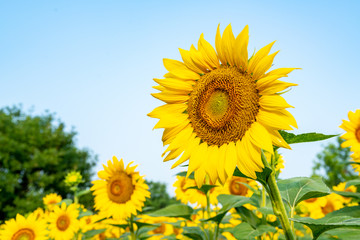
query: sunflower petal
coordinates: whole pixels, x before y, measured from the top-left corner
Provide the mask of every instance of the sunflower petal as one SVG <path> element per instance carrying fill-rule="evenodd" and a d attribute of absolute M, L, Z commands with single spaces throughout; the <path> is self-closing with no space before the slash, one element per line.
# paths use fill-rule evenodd
<path fill-rule="evenodd" d="M 176 60 L 168 59 L 164 58 L 163 61 L 165 68 L 172 74 L 178 77 L 179 78 L 185 79 L 189 79 L 196 80 L 200 78 L 200 75 L 195 72 L 191 71 L 185 64 L 181 62 Z"/>
<path fill-rule="evenodd" d="M 248 52 L 247 50 L 249 38 L 249 32 L 248 25 L 246 25 L 240 34 L 236 37 L 234 45 L 234 62 L 237 67 L 241 69 L 245 70 L 247 69 L 248 61 Z"/>

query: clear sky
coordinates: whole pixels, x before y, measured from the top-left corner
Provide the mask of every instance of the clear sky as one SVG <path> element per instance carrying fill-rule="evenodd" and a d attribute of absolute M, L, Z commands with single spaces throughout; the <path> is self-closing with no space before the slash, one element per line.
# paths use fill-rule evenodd
<path fill-rule="evenodd" d="M 55 113 L 67 126 L 68 131 L 73 126 L 77 132 L 77 145 L 82 148 L 89 148 L 100 157 L 96 170 L 100 170 L 102 164 L 115 155 L 127 162 L 134 161 L 139 165 L 138 170 L 150 180 L 166 182 L 170 187 L 179 169 L 170 170 L 171 163 L 163 163 L 161 156 L 164 149 L 161 140 L 162 130 L 151 130 L 157 121 L 145 115 L 162 103 L 149 95 L 155 91 L 151 87 L 156 85 L 151 78 L 161 78 L 166 72 L 162 62 L 163 58 L 181 59 L 178 48 L 189 49 L 192 43 L 196 45 L 201 32 L 210 43 L 214 44 L 216 29 L 219 22 L 222 31 L 230 22 L 236 35 L 248 24 L 250 31 L 249 53 L 277 39 L 272 51 L 281 50 L 274 62 L 274 67 L 298 67 L 303 68 L 290 74 L 286 81 L 300 84 L 284 95 L 287 102 L 295 107 L 291 112 L 297 120 L 299 128 L 295 133 L 316 131 L 327 134 L 338 134 L 343 132 L 338 127 L 349 111 L 360 107 L 360 79 L 358 75 L 360 50 L 360 1 L 234 1 L 123 1 L 0 1 L 0 108 L 22 103 L 24 111 L 34 107 L 34 114 L 41 114 L 48 110 Z M 293 151 L 282 150 L 286 162 L 282 178 L 311 175 L 312 162 L 326 142 L 292 145 Z"/>

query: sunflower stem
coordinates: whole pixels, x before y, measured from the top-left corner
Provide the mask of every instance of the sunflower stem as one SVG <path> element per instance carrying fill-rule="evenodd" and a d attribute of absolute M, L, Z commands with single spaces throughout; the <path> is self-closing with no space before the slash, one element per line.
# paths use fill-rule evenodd
<path fill-rule="evenodd" d="M 262 157 L 264 165 L 269 168 L 273 170 L 267 180 L 268 191 L 271 201 L 274 213 L 280 220 L 285 236 L 287 240 L 295 240 L 295 237 L 290 225 L 290 223 L 284 204 L 278 187 L 276 181 L 275 176 L 276 172 L 275 171 L 274 166 L 270 166 L 268 162 L 265 158 Z"/>
<path fill-rule="evenodd" d="M 131 217 L 129 219 L 129 225 L 131 236 L 131 240 L 136 240 L 136 235 L 134 231 L 133 220 L 133 215 L 131 215 Z"/>

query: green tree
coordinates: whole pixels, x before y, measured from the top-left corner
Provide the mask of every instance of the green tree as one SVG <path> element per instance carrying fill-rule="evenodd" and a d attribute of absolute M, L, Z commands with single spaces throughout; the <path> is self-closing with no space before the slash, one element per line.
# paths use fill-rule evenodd
<path fill-rule="evenodd" d="M 166 184 L 159 182 L 150 181 L 146 181 L 146 183 L 149 187 L 149 190 L 151 194 L 151 198 L 146 200 L 145 205 L 145 211 L 148 210 L 155 210 L 160 209 L 172 204 L 177 203 L 181 203 L 173 197 L 170 197 L 166 190 Z"/>
<path fill-rule="evenodd" d="M 323 151 L 317 155 L 317 160 L 314 161 L 313 176 L 322 176 L 326 184 L 330 187 L 338 185 L 341 182 L 347 181 L 358 177 L 358 174 L 355 173 L 352 167 L 349 163 L 351 154 L 349 148 L 342 148 L 341 143 L 345 141 L 338 136 L 336 143 L 330 143 L 324 147 Z"/>
<path fill-rule="evenodd" d="M 61 121 L 55 122 L 54 115 L 47 113 L 41 116 L 33 116 L 25 114 L 19 107 L 7 107 L 0 110 L 0 220 L 8 219 L 13 217 L 18 213 L 24 214 L 31 211 L 42 205 L 42 197 L 49 193 L 55 193 L 60 194 L 63 198 L 72 197 L 69 190 L 64 182 L 65 175 L 72 170 L 77 170 L 81 173 L 85 181 L 78 187 L 85 189 L 90 186 L 91 170 L 95 164 L 96 158 L 87 150 L 80 150 L 75 145 L 74 138 L 77 132 L 64 132 L 65 125 Z M 87 202 L 91 202 L 91 196 L 84 196 L 83 199 Z"/>

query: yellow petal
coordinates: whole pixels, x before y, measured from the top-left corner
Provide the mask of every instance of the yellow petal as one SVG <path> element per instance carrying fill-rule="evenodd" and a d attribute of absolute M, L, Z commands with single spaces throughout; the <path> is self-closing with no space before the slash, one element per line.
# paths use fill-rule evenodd
<path fill-rule="evenodd" d="M 196 49 L 192 44 L 190 50 L 191 58 L 192 60 L 197 67 L 201 69 L 204 73 L 207 72 L 207 69 L 212 69 L 207 64 L 203 58 L 202 54 L 197 50 Z"/>
<path fill-rule="evenodd" d="M 153 111 L 148 114 L 149 117 L 156 118 L 160 118 L 165 115 L 180 114 L 181 114 L 187 109 L 187 105 L 185 104 L 166 104 L 155 108 Z"/>
<path fill-rule="evenodd" d="M 284 98 L 279 95 L 275 94 L 271 95 L 269 95 L 261 96 L 259 100 L 260 107 L 266 110 L 271 111 L 277 109 L 291 108 L 292 106 L 288 104 Z"/>
<path fill-rule="evenodd" d="M 222 52 L 225 59 L 228 64 L 232 66 L 234 65 L 233 54 L 233 49 L 235 41 L 235 38 L 232 31 L 231 24 L 229 24 L 224 30 L 221 42 Z"/>
<path fill-rule="evenodd" d="M 176 135 L 186 127 L 190 124 L 188 122 L 184 122 L 172 128 L 166 128 L 163 133 L 162 139 L 163 143 L 164 146 L 169 144 L 176 136 Z"/>
<path fill-rule="evenodd" d="M 269 111 L 262 109 L 261 108 L 257 116 L 257 120 L 264 126 L 268 126 L 278 130 L 282 129 L 283 130 L 290 130 L 294 129 L 289 125 L 291 125 L 297 128 L 297 126 L 296 121 L 292 115 L 285 110 Z"/>
<path fill-rule="evenodd" d="M 185 50 L 183 49 L 179 49 L 180 53 L 185 64 L 188 68 L 197 73 L 204 73 L 204 71 L 197 67 L 192 60 L 191 57 L 190 51 Z"/>
<path fill-rule="evenodd" d="M 198 48 L 201 54 L 203 55 L 204 59 L 207 63 L 211 70 L 212 69 L 219 68 L 220 66 L 219 61 L 217 57 L 216 53 L 214 49 L 211 45 L 211 44 L 206 41 L 203 36 L 203 34 L 202 33 L 198 42 Z"/>
<path fill-rule="evenodd" d="M 152 93 L 151 95 L 156 98 L 160 100 L 169 104 L 178 103 L 184 103 L 188 101 L 189 97 L 189 95 L 175 94 L 157 93 Z"/>
<path fill-rule="evenodd" d="M 204 183 L 205 177 L 206 173 L 205 175 L 205 170 L 201 168 L 199 169 L 196 171 L 195 170 L 194 178 L 199 189 L 200 188 L 201 188 Z"/>
<path fill-rule="evenodd" d="M 183 121 L 189 123 L 189 120 L 187 115 L 185 114 L 178 114 L 176 118 L 173 117 L 163 116 L 154 127 L 154 129 L 163 128 L 170 128 L 175 127 L 180 124 L 182 124 Z"/>
<path fill-rule="evenodd" d="M 204 166 L 206 171 L 209 176 L 212 183 L 215 183 L 218 177 L 217 168 L 218 162 L 219 156 L 218 158 L 219 152 L 218 146 L 214 145 L 208 147 L 208 160 L 206 161 L 206 165 Z"/>
<path fill-rule="evenodd" d="M 250 127 L 248 136 L 249 136 L 252 143 L 260 148 L 261 148 L 272 154 L 273 154 L 273 148 L 271 139 L 269 134 L 267 130 L 258 122 L 254 122 Z"/>
<path fill-rule="evenodd" d="M 261 95 L 268 95 L 277 93 L 282 91 L 288 88 L 293 86 L 297 86 L 298 84 L 293 83 L 285 82 L 278 80 L 276 80 L 268 84 L 264 85 L 263 86 L 260 90 L 258 87 L 259 93 Z"/>
<path fill-rule="evenodd" d="M 274 58 L 277 54 L 280 51 L 278 51 L 274 53 L 264 57 L 264 58 L 260 60 L 256 67 L 254 69 L 253 75 L 253 79 L 256 80 L 263 76 L 265 73 L 265 72 L 269 70 L 272 65 Z"/>
<path fill-rule="evenodd" d="M 247 50 L 249 38 L 249 32 L 248 25 L 246 25 L 240 34 L 236 37 L 234 45 L 234 62 L 237 67 L 241 69 L 245 70 L 247 69 L 248 61 L 248 52 Z"/>
<path fill-rule="evenodd" d="M 178 134 L 170 144 L 167 149 L 166 149 L 162 155 L 162 158 L 164 154 L 169 151 L 174 150 L 181 147 L 182 146 L 188 141 L 193 132 L 193 129 L 189 124 L 188 127 L 187 127 Z"/>
<path fill-rule="evenodd" d="M 279 78 L 286 76 L 284 75 L 273 75 L 269 76 L 261 78 L 257 81 L 256 82 L 256 88 L 260 90 L 259 91 L 264 89 L 268 86 L 273 83 Z"/>
<path fill-rule="evenodd" d="M 187 160 L 188 160 L 192 153 L 193 153 L 194 149 L 196 150 L 199 145 L 200 141 L 200 138 L 197 138 L 195 134 L 193 134 L 189 141 L 187 146 L 186 147 L 185 151 L 179 159 L 172 165 L 171 169 L 175 168 L 176 167 L 181 164 Z"/>
<path fill-rule="evenodd" d="M 165 87 L 176 91 L 181 90 L 187 92 L 191 92 L 193 89 L 193 85 L 196 84 L 191 81 L 182 80 L 178 79 L 171 78 L 161 79 L 154 79 L 156 78 L 152 79 L 159 84 Z"/>
<path fill-rule="evenodd" d="M 272 47 L 275 42 L 275 41 L 262 48 L 250 59 L 248 67 L 248 71 L 249 73 L 253 73 L 255 68 L 256 68 L 258 64 L 262 59 L 268 55 Z"/>
<path fill-rule="evenodd" d="M 225 53 L 222 52 L 222 41 L 220 31 L 220 25 L 219 23 L 217 30 L 215 41 L 215 46 L 217 53 L 218 58 L 221 62 L 223 65 L 227 66 L 227 64 L 226 60 L 224 56 Z"/>
<path fill-rule="evenodd" d="M 219 157 L 217 170 L 220 182 L 223 184 L 225 183 L 226 179 L 224 166 L 224 162 L 226 159 L 227 144 L 223 144 L 218 150 L 218 157 Z"/>
<path fill-rule="evenodd" d="M 265 77 L 276 75 L 285 75 L 283 76 L 287 77 L 287 73 L 288 74 L 294 70 L 297 69 L 302 69 L 300 68 L 277 68 L 279 69 L 275 69 L 271 71 L 266 74 L 265 74 L 264 78 Z"/>
<path fill-rule="evenodd" d="M 236 147 L 234 143 L 235 142 L 230 142 L 228 145 L 226 152 L 226 156 L 224 164 L 225 166 L 225 172 L 228 178 L 232 177 L 236 166 L 237 160 L 237 156 Z"/>
<path fill-rule="evenodd" d="M 273 145 L 280 147 L 286 148 L 287 149 L 291 149 L 291 148 L 279 133 L 277 130 L 273 130 L 265 127 L 270 135 Z"/>
<path fill-rule="evenodd" d="M 190 157 L 188 169 L 186 177 L 187 177 L 194 171 L 201 167 L 203 159 L 203 157 L 206 153 L 207 144 L 204 142 L 197 147 L 193 150 L 193 152 Z"/>
<path fill-rule="evenodd" d="M 165 58 L 163 61 L 165 68 L 172 74 L 178 77 L 179 78 L 186 79 L 190 79 L 195 80 L 199 79 L 200 75 L 195 72 L 192 71 L 188 68 L 187 68 L 185 64 L 179 61 Z"/>

